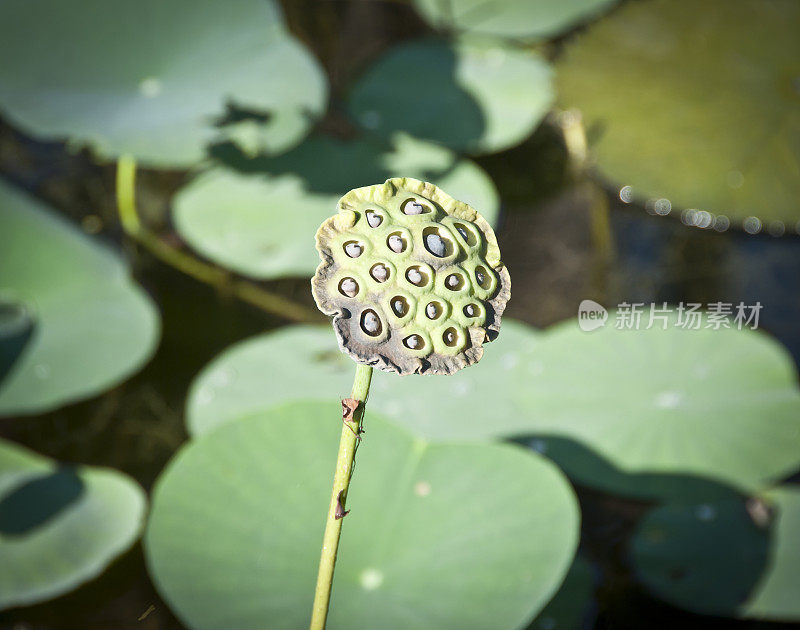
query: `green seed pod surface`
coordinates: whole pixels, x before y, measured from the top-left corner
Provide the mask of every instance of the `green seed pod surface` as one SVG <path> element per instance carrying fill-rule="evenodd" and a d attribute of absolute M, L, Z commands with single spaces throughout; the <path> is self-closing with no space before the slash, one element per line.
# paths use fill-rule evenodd
<path fill-rule="evenodd" d="M 480 360 L 484 343 L 492 340 L 499 332 L 501 317 L 510 296 L 510 275 L 501 261 L 495 234 L 486 220 L 466 203 L 457 201 L 432 184 L 409 178 L 392 178 L 381 184 L 355 189 L 343 196 L 338 203 L 338 214 L 326 220 L 317 231 L 316 244 L 322 260 L 312 281 L 312 291 L 319 310 L 331 316 L 341 349 L 360 363 L 401 374 L 451 374 Z"/>

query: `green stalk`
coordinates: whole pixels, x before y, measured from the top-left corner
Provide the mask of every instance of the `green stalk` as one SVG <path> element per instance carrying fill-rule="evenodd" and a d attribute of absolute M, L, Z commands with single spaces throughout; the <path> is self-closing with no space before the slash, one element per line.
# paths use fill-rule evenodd
<path fill-rule="evenodd" d="M 360 435 L 365 405 L 369 390 L 373 368 L 368 366 L 357 364 L 351 398 L 359 403 L 352 415 L 348 418 L 346 412 L 344 415 L 331 498 L 323 542 L 310 626 L 310 630 L 324 630 L 326 624 L 335 565 L 343 517 L 346 513 L 344 508 L 352 472 L 354 459 Z"/>
<path fill-rule="evenodd" d="M 116 190 L 118 212 L 122 226 L 126 234 L 143 246 L 152 254 L 163 262 L 197 280 L 234 295 L 240 299 L 266 312 L 292 321 L 316 323 L 322 321 L 319 313 L 278 294 L 272 293 L 256 285 L 240 279 L 233 278 L 229 272 L 204 262 L 172 246 L 142 224 L 137 212 L 135 192 L 136 162 L 132 156 L 124 155 L 119 158 L 117 165 Z"/>

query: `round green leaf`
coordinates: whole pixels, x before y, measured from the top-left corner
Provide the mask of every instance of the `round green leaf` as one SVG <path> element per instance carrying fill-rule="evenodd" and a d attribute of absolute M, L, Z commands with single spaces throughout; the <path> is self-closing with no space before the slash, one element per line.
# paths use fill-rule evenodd
<path fill-rule="evenodd" d="M 548 433 L 534 433 L 518 437 L 514 441 L 530 448 L 550 459 L 576 483 L 585 486 L 602 488 L 615 494 L 649 501 L 692 500 L 714 500 L 739 496 L 739 489 L 720 481 L 671 469 L 660 472 L 623 470 L 618 467 L 614 457 L 605 458 L 588 446 L 587 441 Z"/>
<path fill-rule="evenodd" d="M 230 4 L 204 0 L 144 0 L 134 3 L 123 0 L 90 0 L 77 6 L 55 0 L 10 0 L 0 4 L 0 58 L 16 60 L 0 68 L 0 108 L 16 123 L 32 134 L 48 138 L 69 138 L 73 143 L 90 144 L 98 155 L 109 160 L 128 153 L 150 166 L 187 166 L 203 158 L 206 144 L 220 132 L 215 125 L 226 116 L 228 105 L 266 117 L 265 127 L 271 150 L 280 151 L 296 143 L 306 132 L 313 117 L 323 112 L 328 92 L 324 75 L 307 50 L 286 32 L 280 10 L 272 0 L 245 0 Z"/>
<path fill-rule="evenodd" d="M 606 327 L 586 333 L 572 320 L 549 329 L 528 366 L 528 383 L 514 394 L 525 414 L 517 424 L 520 430 L 525 422 L 530 434 L 558 436 L 574 442 L 572 457 L 556 458 L 578 482 L 623 493 L 656 494 L 665 488 L 658 486 L 658 475 L 698 477 L 714 485 L 722 484 L 755 490 L 768 481 L 781 478 L 800 466 L 800 395 L 794 363 L 782 345 L 760 331 L 731 329 L 688 329 L 677 327 L 675 316 L 663 323 L 657 319 L 649 330 L 646 316 L 639 330 L 617 329 L 613 312 Z M 586 457 L 580 448 L 590 451 Z"/>
<path fill-rule="evenodd" d="M 363 128 L 383 134 L 405 131 L 417 137 L 435 141 L 455 149 L 476 153 L 491 153 L 516 145 L 531 133 L 549 110 L 553 100 L 552 71 L 548 63 L 536 53 L 503 45 L 461 42 L 453 44 L 433 40 L 407 43 L 393 49 L 375 64 L 352 90 L 349 103 L 350 113 Z"/>
<path fill-rule="evenodd" d="M 144 491 L 126 475 L 106 469 L 63 466 L 9 442 L 0 441 L 0 588 L 0 609 L 40 602 L 67 592 L 99 575 L 111 561 L 130 547 L 137 538 L 143 523 L 146 502 Z"/>
<path fill-rule="evenodd" d="M 649 329 L 620 330 L 611 324 L 592 332 L 583 332 L 573 319 L 542 333 L 508 320 L 480 363 L 448 378 L 422 377 L 395 378 L 392 374 L 375 373 L 370 407 L 431 440 L 517 437 L 551 458 L 580 484 L 644 498 L 727 495 L 738 489 L 756 489 L 800 467 L 800 393 L 793 361 L 781 344 L 757 330 L 676 328 L 673 316 L 664 330 L 659 322 Z M 244 342 L 220 355 L 196 380 L 188 401 L 188 430 L 197 435 L 239 416 L 291 399 L 344 397 L 353 367 L 339 352 L 332 334 L 324 326 L 288 328 Z M 303 382 L 315 382 L 314 392 L 303 386 Z M 271 375 L 269 387 L 264 387 L 264 374 Z"/>
<path fill-rule="evenodd" d="M 0 184 L 0 232 L 5 240 L 0 252 L 0 311 L 18 314 L 19 322 L 10 328 L 0 325 L 0 348 L 11 353 L 0 382 L 0 415 L 40 413 L 64 404 L 95 395 L 117 383 L 140 367 L 153 353 L 159 337 L 159 319 L 155 307 L 143 291 L 131 280 L 127 267 L 117 255 L 50 212 L 44 205 L 23 193 Z"/>
<path fill-rule="evenodd" d="M 636 569 L 645 585 L 658 596 L 676 605 L 698 612 L 789 621 L 800 621 L 797 585 L 800 575 L 800 492 L 796 486 L 780 486 L 754 499 L 708 503 L 672 504 L 654 510 L 642 522 L 632 544 L 632 555 Z"/>
<path fill-rule="evenodd" d="M 557 593 L 526 630 L 583 630 L 591 626 L 589 619 L 593 617 L 595 605 L 593 596 L 594 580 L 592 566 L 579 554 L 574 560 L 565 579 Z"/>
<path fill-rule="evenodd" d="M 313 237 L 321 223 L 333 213 L 342 194 L 352 188 L 382 182 L 393 176 L 413 176 L 436 184 L 456 198 L 473 206 L 490 222 L 495 221 L 500 207 L 497 192 L 489 176 L 473 162 L 459 158 L 445 148 L 398 135 L 390 145 L 364 141 L 345 142 L 318 135 L 278 158 L 253 160 L 239 166 L 264 172 L 246 174 L 223 168 L 217 168 L 203 173 L 180 191 L 174 201 L 174 218 L 177 229 L 191 246 L 214 261 L 239 273 L 262 279 L 289 276 L 311 276 L 320 262 Z"/>
<path fill-rule="evenodd" d="M 769 548 L 769 529 L 754 522 L 744 501 L 732 499 L 716 503 L 683 503 L 669 504 L 655 509 L 643 519 L 632 542 L 631 552 L 636 572 L 647 587 L 660 597 L 680 607 L 708 614 L 733 615 L 746 601 L 767 565 Z"/>
<path fill-rule="evenodd" d="M 497 444 L 427 444 L 368 412 L 364 442 L 360 445 L 339 552 L 328 628 L 442 629 L 518 628 L 542 608 L 561 582 L 572 560 L 578 536 L 578 509 L 569 484 L 554 465 L 513 446 Z M 151 519 L 145 540 L 148 563 L 157 587 L 179 617 L 191 628 L 250 628 L 297 629 L 307 627 L 341 424 L 341 408 L 337 402 L 297 404 L 229 423 L 208 436 L 189 442 L 168 467 L 156 486 Z"/>
<path fill-rule="evenodd" d="M 629 3 L 573 41 L 558 64 L 559 93 L 564 105 L 582 109 L 600 173 L 616 185 L 632 187 L 625 194 L 644 200 L 666 199 L 655 207 L 662 214 L 672 208 L 698 209 L 740 220 L 754 216 L 745 226 L 751 232 L 768 225 L 771 232 L 794 227 L 800 216 L 800 179 L 796 170 L 800 155 L 800 96 L 798 67 L 789 61 L 800 58 L 800 5 L 792 0 L 655 0 Z"/>
<path fill-rule="evenodd" d="M 327 400 L 345 397 L 349 389 L 355 368 L 352 360 L 341 352 L 329 326 L 291 326 L 241 342 L 224 351 L 201 372 L 192 384 L 187 403 L 188 431 L 197 437 L 229 421 L 294 400 Z M 479 363 L 446 378 L 419 376 L 403 377 L 376 371 L 372 380 L 370 408 L 385 416 L 407 424 L 427 437 L 444 438 L 485 437 L 488 431 L 480 424 L 500 422 L 516 413 L 511 397 L 483 395 L 479 392 L 502 393 L 510 390 L 507 380 L 514 375 L 515 368 L 526 363 L 534 354 L 539 335 L 532 329 L 516 321 L 504 319 L 499 337 L 488 346 L 484 356 Z"/>
<path fill-rule="evenodd" d="M 588 21 L 613 4 L 617 0 L 446 0 L 414 0 L 414 4 L 420 13 L 433 27 L 447 31 L 467 32 L 530 41 L 559 35 L 577 24 Z"/>
<path fill-rule="evenodd" d="M 795 485 L 785 485 L 768 491 L 762 494 L 762 498 L 770 508 L 775 511 L 768 565 L 746 606 L 745 616 L 752 617 L 800 621 L 800 600 L 797 596 L 797 586 L 800 581 L 800 488 Z"/>

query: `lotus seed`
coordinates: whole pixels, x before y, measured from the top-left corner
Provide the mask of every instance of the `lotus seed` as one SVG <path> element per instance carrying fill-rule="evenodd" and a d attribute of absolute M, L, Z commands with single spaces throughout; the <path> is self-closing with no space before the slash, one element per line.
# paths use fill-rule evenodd
<path fill-rule="evenodd" d="M 440 315 L 440 310 L 436 303 L 432 302 L 426 306 L 426 316 L 430 319 L 435 319 Z"/>
<path fill-rule="evenodd" d="M 357 293 L 359 288 L 357 283 L 354 279 L 350 278 L 346 278 L 341 281 L 339 288 L 341 292 L 348 297 L 354 297 Z"/>
<path fill-rule="evenodd" d="M 393 234 L 388 237 L 388 245 L 391 250 L 396 253 L 401 253 L 405 248 L 403 240 L 399 235 Z"/>
<path fill-rule="evenodd" d="M 486 272 L 483 267 L 478 267 L 475 272 L 475 276 L 478 283 L 482 288 L 488 288 L 489 280 L 488 276 Z"/>
<path fill-rule="evenodd" d="M 425 245 L 427 250 L 435 256 L 440 257 L 445 257 L 446 253 L 446 245 L 444 240 L 438 234 L 430 233 L 425 236 Z"/>
<path fill-rule="evenodd" d="M 425 344 L 421 336 L 415 334 L 405 338 L 404 341 L 404 345 L 411 349 L 415 349 L 420 348 Z"/>
<path fill-rule="evenodd" d="M 443 335 L 443 339 L 446 345 L 451 347 L 455 345 L 457 340 L 457 332 L 452 328 L 448 328 Z"/>
<path fill-rule="evenodd" d="M 361 319 L 361 327 L 369 336 L 378 336 L 382 329 L 381 321 L 376 312 L 370 309 L 368 309 L 363 312 Z"/>
<path fill-rule="evenodd" d="M 450 274 L 446 279 L 445 283 L 448 289 L 454 290 L 458 288 L 461 282 L 460 277 L 455 274 Z"/>
<path fill-rule="evenodd" d="M 459 225 L 455 227 L 459 233 L 464 239 L 466 241 L 468 241 L 468 233 L 466 229 L 466 228 L 461 225 Z"/>
<path fill-rule="evenodd" d="M 371 210 L 366 212 L 366 218 L 369 226 L 373 228 L 380 226 L 383 221 L 383 217 L 375 212 Z"/>
<path fill-rule="evenodd" d="M 469 304 L 464 307 L 463 311 L 466 316 L 470 317 L 474 317 L 477 311 L 477 310 L 474 304 Z"/>
<path fill-rule="evenodd" d="M 377 281 L 382 283 L 386 281 L 388 277 L 389 273 L 388 268 L 381 264 L 377 264 L 372 268 L 371 273 L 372 277 Z"/>
<path fill-rule="evenodd" d="M 392 308 L 395 313 L 398 317 L 403 317 L 408 311 L 408 305 L 405 299 L 401 297 L 395 298 L 392 302 Z"/>
<path fill-rule="evenodd" d="M 407 279 L 414 285 L 421 286 L 424 282 L 423 274 L 419 270 L 415 268 L 410 268 L 406 274 Z"/>
<path fill-rule="evenodd" d="M 363 247 L 359 244 L 355 242 L 347 242 L 344 247 L 345 253 L 351 258 L 356 258 L 360 256 L 363 251 Z"/>
<path fill-rule="evenodd" d="M 402 212 L 407 215 L 417 215 L 422 214 L 425 210 L 425 206 L 414 199 L 410 199 L 403 203 Z"/>

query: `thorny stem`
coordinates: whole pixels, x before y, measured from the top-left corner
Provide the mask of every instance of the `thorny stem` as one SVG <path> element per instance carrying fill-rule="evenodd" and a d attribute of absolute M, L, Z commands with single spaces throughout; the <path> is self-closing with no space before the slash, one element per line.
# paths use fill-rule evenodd
<path fill-rule="evenodd" d="M 324 536 L 310 626 L 310 630 L 324 630 L 327 618 L 335 564 L 343 518 L 346 514 L 345 503 L 352 473 L 355 454 L 360 439 L 364 410 L 369 390 L 373 367 L 357 364 L 350 402 L 343 401 L 344 414 L 338 454 L 329 509 Z M 347 403 L 358 400 L 358 405 L 350 415 L 347 411 Z"/>
<path fill-rule="evenodd" d="M 135 189 L 136 162 L 132 156 L 123 155 L 118 159 L 117 168 L 116 187 L 117 207 L 121 223 L 125 232 L 159 259 L 189 276 L 200 281 L 232 294 L 242 300 L 264 311 L 292 321 L 301 322 L 320 322 L 322 318 L 317 312 L 277 294 L 269 292 L 252 283 L 232 277 L 230 273 L 213 265 L 204 262 L 168 244 L 155 233 L 143 226 L 136 211 Z"/>

